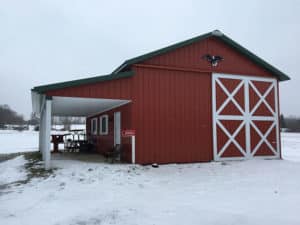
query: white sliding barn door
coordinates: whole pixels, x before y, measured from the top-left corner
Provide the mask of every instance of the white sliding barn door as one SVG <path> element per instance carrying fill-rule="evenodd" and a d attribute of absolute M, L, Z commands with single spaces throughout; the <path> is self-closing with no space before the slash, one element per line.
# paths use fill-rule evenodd
<path fill-rule="evenodd" d="M 280 156 L 279 136 L 277 90 L 277 79 L 223 74 L 213 74 L 212 81 L 213 134 L 214 160 L 218 161 L 222 160 L 243 159 L 247 159 L 255 157 L 276 158 Z"/>

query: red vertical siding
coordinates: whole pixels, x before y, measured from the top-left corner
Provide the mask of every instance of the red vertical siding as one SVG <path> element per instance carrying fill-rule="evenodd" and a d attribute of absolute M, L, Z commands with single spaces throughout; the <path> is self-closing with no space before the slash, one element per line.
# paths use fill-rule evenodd
<path fill-rule="evenodd" d="M 136 137 L 137 142 L 136 145 L 137 150 L 136 157 L 138 162 L 143 164 L 155 162 L 159 163 L 182 162 L 208 161 L 212 159 L 211 122 L 211 84 L 211 77 L 209 73 L 198 74 L 198 73 L 140 68 L 134 69 L 139 76 L 135 76 L 133 81 L 136 88 L 134 95 L 132 108 L 133 112 L 133 127 L 135 127 L 137 132 Z"/>
<path fill-rule="evenodd" d="M 153 163 L 190 162 L 209 161 L 213 159 L 212 148 L 212 109 L 211 74 L 214 72 L 256 76 L 273 77 L 270 73 L 216 38 L 210 38 L 152 58 L 132 67 L 135 73 L 133 77 L 67 88 L 47 92 L 47 95 L 58 96 L 86 97 L 99 98 L 124 99 L 132 100 L 128 111 L 122 109 L 122 128 L 136 129 L 136 162 L 142 164 Z M 106 151 L 113 143 L 113 133 L 106 138 L 97 137 L 99 151 Z M 213 67 L 201 57 L 206 54 L 217 55 L 224 57 L 224 61 L 220 62 L 217 67 Z M 126 155 L 130 160 L 130 150 Z M 111 118 L 113 112 L 108 112 Z M 89 125 L 89 118 L 87 124 Z"/>
<path fill-rule="evenodd" d="M 229 46 L 224 43 L 220 40 L 216 38 L 212 37 L 196 43 L 182 47 L 173 51 L 152 58 L 143 62 L 144 64 L 153 65 L 180 67 L 192 69 L 201 69 L 206 71 L 211 70 L 215 72 L 234 74 L 247 75 L 261 76 L 272 77 L 273 75 L 261 67 L 257 65 L 246 57 L 240 53 L 234 50 Z M 224 60 L 216 67 L 212 67 L 207 61 L 201 58 L 206 54 L 217 55 L 223 56 Z"/>
<path fill-rule="evenodd" d="M 75 97 L 98 98 L 117 99 L 131 99 L 132 93 L 132 85 L 131 78 L 122 78 L 122 79 L 106 81 L 104 82 L 99 82 L 91 84 L 86 84 L 84 85 L 71 87 L 60 89 L 49 91 L 46 94 L 50 96 L 54 96 Z"/>

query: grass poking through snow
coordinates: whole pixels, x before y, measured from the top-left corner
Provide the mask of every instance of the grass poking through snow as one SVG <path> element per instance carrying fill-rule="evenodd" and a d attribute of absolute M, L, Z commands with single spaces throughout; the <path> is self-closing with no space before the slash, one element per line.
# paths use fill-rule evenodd
<path fill-rule="evenodd" d="M 13 157 L 9 157 L 8 161 L 9 160 L 13 160 L 23 155 L 26 162 L 22 167 L 21 170 L 25 170 L 22 172 L 25 172 L 26 176 L 24 178 L 10 182 L 2 184 L 0 182 L 0 189 L 2 194 L 6 193 L 10 193 L 5 189 L 8 189 L 13 186 L 20 186 L 29 183 L 32 179 L 39 178 L 47 179 L 49 177 L 54 174 L 54 170 L 56 170 L 57 169 L 53 168 L 49 170 L 45 170 L 42 161 L 41 154 L 38 152 L 30 152 L 28 153 L 24 153 L 21 155 Z"/>
<path fill-rule="evenodd" d="M 54 170 L 56 170 L 56 168 L 52 168 L 48 170 L 45 170 L 42 161 L 42 157 L 40 153 L 38 152 L 34 152 L 32 153 L 24 154 L 25 158 L 27 161 L 26 165 L 25 163 L 25 168 L 27 172 L 27 177 L 28 177 L 25 183 L 28 183 L 31 179 L 36 178 L 43 178 L 45 179 L 52 175 L 53 175 Z"/>

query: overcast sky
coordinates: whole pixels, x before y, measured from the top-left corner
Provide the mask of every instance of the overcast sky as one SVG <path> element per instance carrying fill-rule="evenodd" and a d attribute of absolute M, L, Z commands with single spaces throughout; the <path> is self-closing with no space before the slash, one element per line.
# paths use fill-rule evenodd
<path fill-rule="evenodd" d="M 130 1 L 108 1 L 42 0 L 38 1 L 28 0 L 0 0 L 0 104 L 9 104 L 12 108 L 28 117 L 31 111 L 31 101 L 30 90 L 33 86 L 110 73 L 126 59 L 214 30 L 219 29 L 233 39 L 290 76 L 292 80 L 280 84 L 281 110 L 286 115 L 300 115 L 300 104 L 298 98 L 300 98 L 300 66 L 296 65 L 300 62 L 300 1 L 273 1 L 252 0 L 247 2 L 239 0 L 233 1 L 220 1 L 216 0 L 204 1 L 197 0 L 167 1 L 158 0 L 144 1 L 140 0 Z"/>

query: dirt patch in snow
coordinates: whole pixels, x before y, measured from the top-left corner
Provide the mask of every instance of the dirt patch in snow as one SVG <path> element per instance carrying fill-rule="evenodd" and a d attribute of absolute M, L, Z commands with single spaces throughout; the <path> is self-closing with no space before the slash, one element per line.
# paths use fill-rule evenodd
<path fill-rule="evenodd" d="M 37 152 L 29 152 L 25 153 L 20 154 L 22 155 L 16 154 L 7 154 L 7 160 L 0 162 L 0 195 L 6 194 L 12 192 L 7 189 L 13 186 L 20 186 L 29 183 L 32 179 L 37 178 L 43 178 L 45 179 L 52 175 L 55 168 L 50 170 L 44 170 L 43 164 L 41 160 L 41 155 Z"/>

